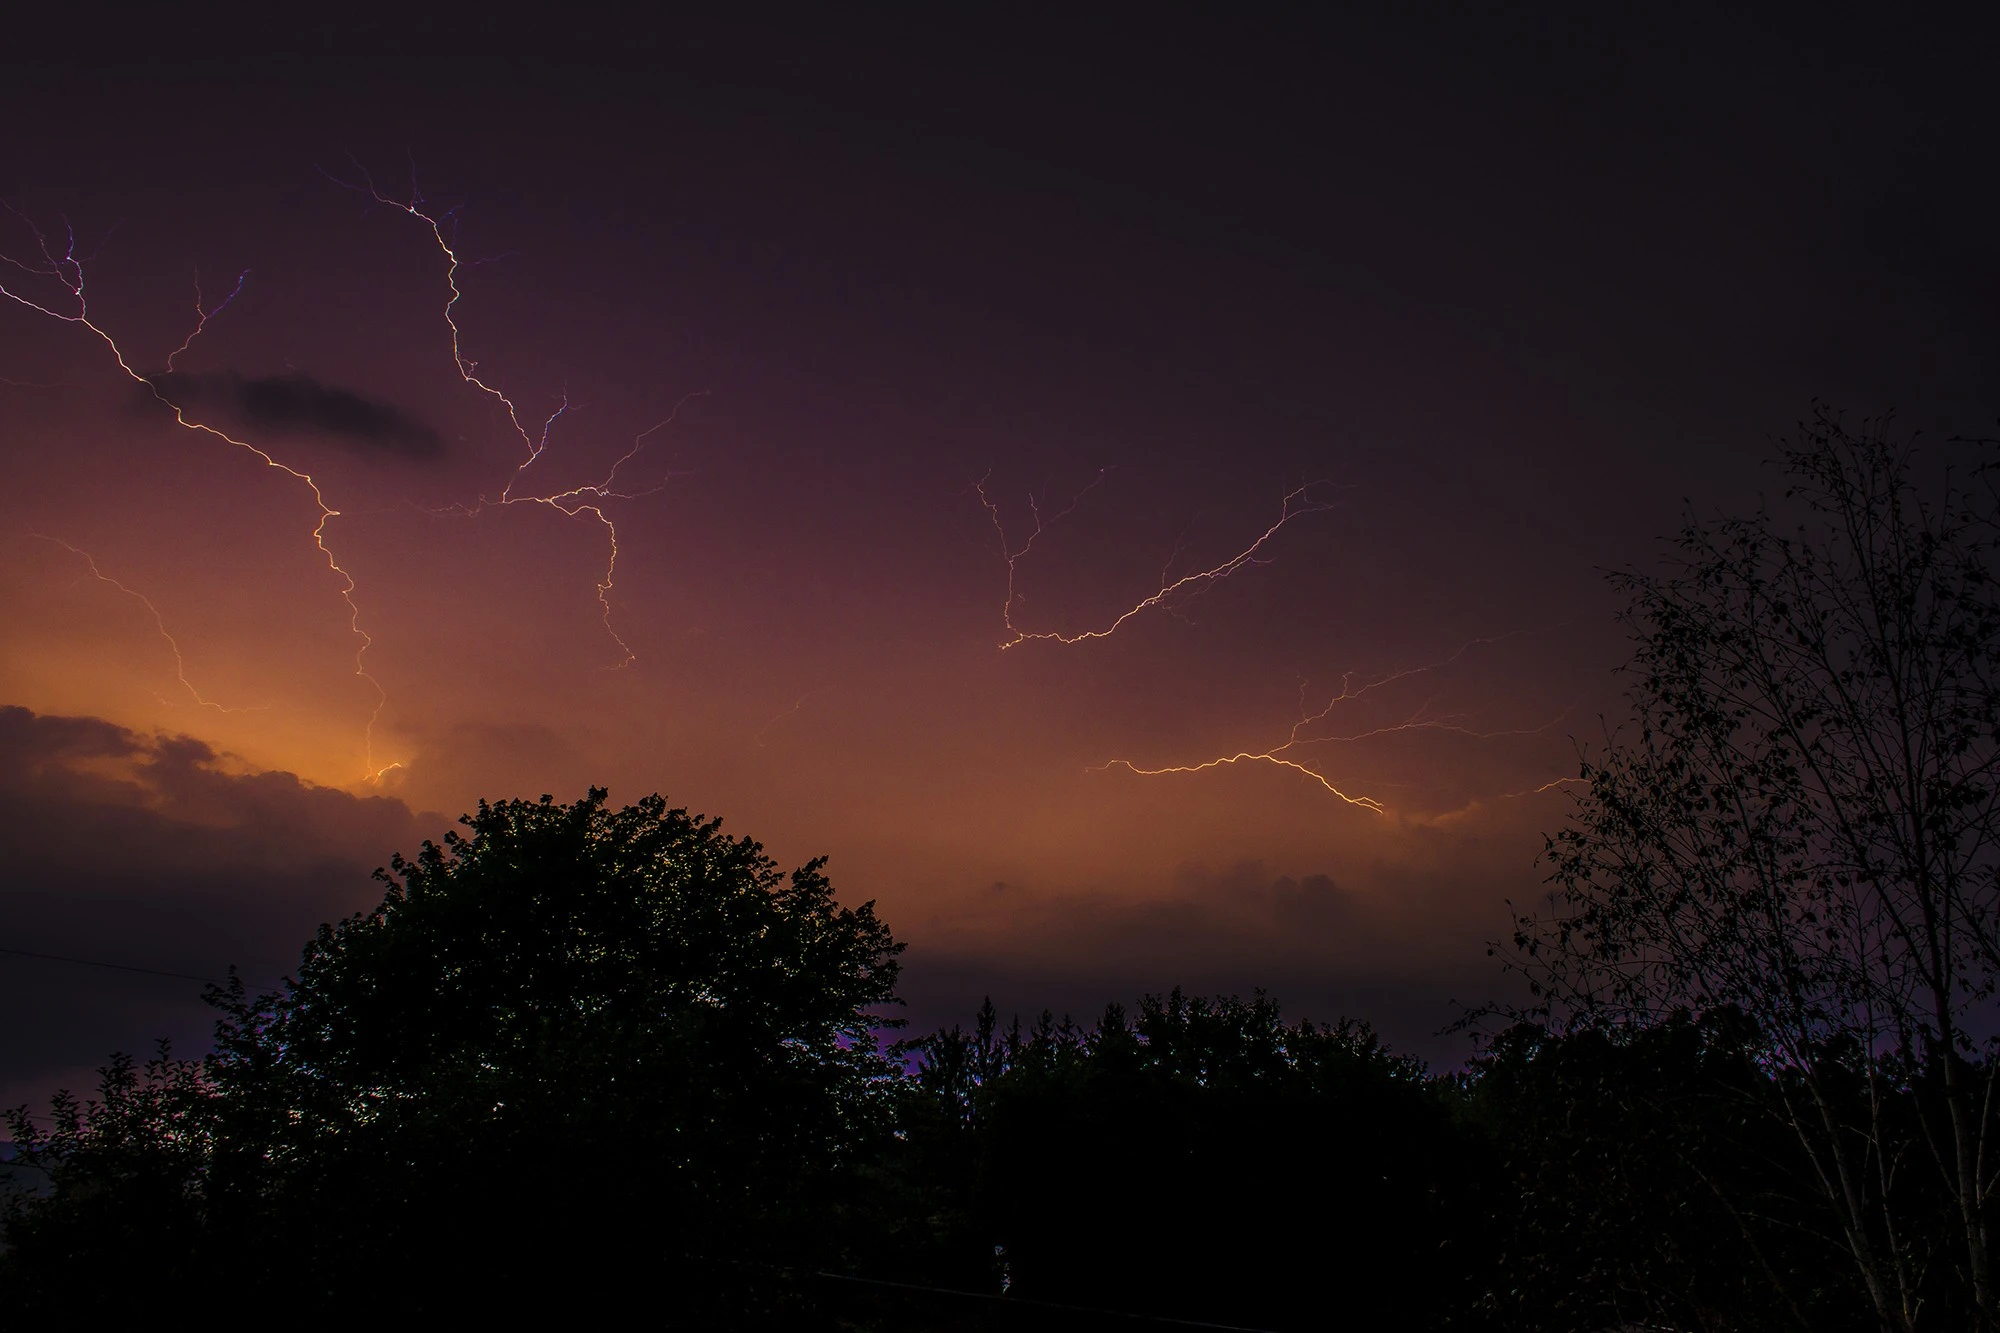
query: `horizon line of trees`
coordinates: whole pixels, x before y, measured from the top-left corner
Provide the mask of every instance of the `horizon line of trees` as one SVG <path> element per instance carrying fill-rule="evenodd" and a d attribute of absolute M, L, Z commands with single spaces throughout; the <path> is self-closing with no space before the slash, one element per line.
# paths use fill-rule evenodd
<path fill-rule="evenodd" d="M 1439 1329 L 1872 1329 L 1879 1326 L 1836 1238 L 1814 1223 L 1815 1187 L 1784 1129 L 1782 1075 L 1765 1064 L 1756 1027 L 1735 1009 L 1563 1032 L 1524 1022 L 1491 1034 L 1466 1069 L 1434 1074 L 1360 1022 L 1287 1021 L 1273 999 L 1152 994 L 1083 1026 L 1050 1013 L 1005 1024 L 989 1000 L 970 1023 L 881 1048 L 890 1061 L 844 1109 L 844 1129 L 830 1134 L 796 1084 L 755 1097 L 758 1117 L 720 1122 L 639 1087 L 617 1094 L 519 1068 L 477 1080 L 439 1069 L 418 1087 L 346 1089 L 350 1105 L 330 1115 L 274 1069 L 245 1069 L 240 1018 L 256 999 L 221 988 L 223 1048 L 203 1059 L 113 1057 L 93 1098 L 57 1097 L 50 1129 L 10 1116 L 23 1160 L 49 1171 L 50 1187 L 9 1199 L 0 1310 L 138 1312 L 172 1289 L 206 1289 L 223 1308 L 275 1300 L 321 1316 L 381 1308 L 470 1315 L 607 1310 L 646 1298 L 668 1326 L 805 1328 L 1092 1327 L 1109 1314 L 1262 1329 L 1314 1328 L 1352 1318 Z M 1897 1206 L 1939 1240 L 1942 1196 L 1916 1187 Z M 1924 1325 L 1971 1327 L 1944 1280 Z M 711 1085 L 761 1064 L 741 1051 L 712 1051 Z M 525 1080 L 544 1095 L 532 1110 L 485 1097 Z"/>
<path fill-rule="evenodd" d="M 904 1039 L 890 1016 L 902 947 L 869 905 L 842 907 L 818 860 L 784 873 L 757 844 L 654 797 L 615 811 L 597 788 L 579 802 L 485 802 L 442 842 L 390 863 L 377 909 L 322 928 L 279 993 L 212 986 L 217 1041 L 202 1060 L 114 1057 L 91 1100 L 59 1095 L 45 1130 L 22 1108 L 7 1119 L 21 1162 L 47 1171 L 49 1187 L 7 1199 L 0 1310 L 148 1312 L 169 1292 L 198 1291 L 217 1309 L 270 1301 L 311 1317 L 379 1310 L 494 1316 L 645 1306 L 667 1326 L 856 1329 L 1098 1327 L 1111 1316 L 1273 1330 L 1361 1322 L 1438 1330 L 1998 1330 L 1993 1252 L 2000 1017 L 2000 498 L 1991 468 L 1919 475 L 1908 444 L 1822 411 L 1783 450 L 1788 493 L 1750 517 L 1688 523 L 1661 570 L 1613 576 L 1628 598 L 1630 720 L 1582 752 L 1576 811 L 1547 844 L 1550 891 L 1491 952 L 1526 980 L 1531 1001 L 1467 1015 L 1481 1042 L 1467 1069 L 1433 1074 L 1359 1022 L 1288 1022 L 1273 999 L 1155 994 L 1082 1025 L 1052 1015 L 1004 1025 L 990 1001 L 964 1026 Z"/>

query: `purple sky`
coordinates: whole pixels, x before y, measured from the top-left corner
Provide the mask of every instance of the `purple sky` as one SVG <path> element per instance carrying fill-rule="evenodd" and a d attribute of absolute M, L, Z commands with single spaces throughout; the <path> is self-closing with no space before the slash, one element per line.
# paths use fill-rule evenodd
<path fill-rule="evenodd" d="M 1991 432 L 2000 345 L 1983 33 L 1859 15 L 1782 28 L 1733 18 L 1538 17 L 1461 7 L 1389 19 L 1084 21 L 1012 10 L 979 29 L 844 13 L 810 22 L 670 22 L 604 10 L 451 23 L 395 11 L 222 19 L 57 16 L 18 36 L 0 103 L 0 254 L 0 406 L 0 777 L 15 813 L 0 832 L 0 946 L 193 974 L 281 975 L 317 922 L 372 904 L 371 870 L 485 796 L 667 793 L 796 862 L 825 852 L 844 896 L 873 899 L 909 947 L 905 990 L 919 1025 L 961 1019 L 979 1002 L 1088 1011 L 1149 989 L 1272 990 L 1295 1014 L 1369 1016 L 1399 1044 L 1450 1061 L 1464 1048 L 1435 1030 L 1503 984 L 1482 947 L 1537 884 L 1541 835 L 1561 825 L 1576 749 L 1617 716 L 1621 644 L 1601 570 L 1650 559 L 1681 516 L 1753 505 L 1770 443 L 1819 398 L 1942 437 Z M 0 1100 L 18 1102 L 164 1032 L 198 1047 L 207 1023 L 188 982 L 0 954 L 0 1002 L 34 1019 L 0 1033 Z M 179 425 L 144 389 L 194 328 L 249 273 L 160 382 L 207 432 Z M 65 224 L 77 235 L 94 335 L 70 292 Z"/>

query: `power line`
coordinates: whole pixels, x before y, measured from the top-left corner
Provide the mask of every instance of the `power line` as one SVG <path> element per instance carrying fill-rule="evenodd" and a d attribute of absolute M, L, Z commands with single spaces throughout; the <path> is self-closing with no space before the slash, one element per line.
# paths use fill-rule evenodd
<path fill-rule="evenodd" d="M 0 945 L 0 954 L 5 954 L 47 961 L 52 961 L 212 984 L 216 984 L 214 978 L 210 977 L 126 964 L 33 951 Z"/>

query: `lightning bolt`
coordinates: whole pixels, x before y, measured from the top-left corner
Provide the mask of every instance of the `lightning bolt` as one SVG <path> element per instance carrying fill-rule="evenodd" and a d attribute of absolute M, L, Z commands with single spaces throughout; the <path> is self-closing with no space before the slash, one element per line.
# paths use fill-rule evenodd
<path fill-rule="evenodd" d="M 1518 799 L 1548 792 L 1564 786 L 1584 783 L 1588 780 L 1581 777 L 1562 777 L 1532 788 L 1516 792 L 1505 793 L 1494 799 Z"/>
<path fill-rule="evenodd" d="M 589 517 L 603 529 L 608 549 L 602 577 L 595 584 L 603 628 L 622 656 L 610 669 L 618 670 L 636 663 L 636 655 L 613 623 L 611 598 L 620 551 L 617 524 L 604 506 L 611 500 L 634 500 L 657 494 L 682 473 L 667 471 L 658 482 L 638 491 L 617 489 L 617 473 L 643 449 L 648 438 L 672 425 L 689 400 L 707 395 L 704 389 L 684 396 L 666 417 L 639 433 L 599 481 L 557 492 L 516 494 L 516 487 L 547 450 L 556 423 L 573 409 L 566 390 L 552 413 L 531 429 L 511 395 L 481 373 L 479 363 L 466 354 L 464 333 L 457 319 L 457 307 L 464 294 L 459 282 L 461 270 L 487 261 L 462 258 L 456 244 L 457 210 L 430 212 L 414 181 L 407 201 L 383 194 L 367 171 L 356 163 L 361 185 L 321 171 L 331 181 L 415 220 L 427 229 L 443 260 L 447 297 L 442 312 L 454 365 L 463 384 L 500 405 L 525 454 L 497 498 L 481 497 L 476 504 L 457 508 L 469 517 L 486 509 L 525 504 L 545 506 L 573 519 Z"/>
<path fill-rule="evenodd" d="M 755 748 L 765 748 L 768 743 L 766 738 L 773 729 L 789 719 L 801 713 L 806 702 L 827 687 L 819 686 L 799 696 L 790 707 L 778 713 L 765 722 L 752 737 L 752 743 Z"/>
<path fill-rule="evenodd" d="M 1244 750 L 1189 764 L 1144 767 L 1129 759 L 1115 758 L 1085 770 L 1102 773 L 1116 767 L 1146 777 L 1199 773 L 1240 764 L 1264 764 L 1299 772 L 1345 804 L 1380 814 L 1389 814 L 1388 808 L 1374 797 L 1354 793 L 1331 776 L 1324 763 L 1311 758 L 1308 746 L 1349 744 L 1398 732 L 1444 732 L 1480 739 L 1543 734 L 1566 718 L 1569 710 L 1536 728 L 1485 730 L 1471 728 L 1462 715 L 1434 713 L 1428 700 L 1402 721 L 1342 733 L 1327 729 L 1335 710 L 1399 681 L 1440 670 L 1480 647 L 1501 643 L 1533 631 L 1517 630 L 1498 635 L 1469 640 L 1444 658 L 1367 677 L 1353 671 L 1342 675 L 1340 686 L 1320 709 L 1309 711 L 1305 704 L 1306 683 L 1300 684 L 1301 714 L 1282 742 L 1262 750 Z M 1535 791 L 1545 790 L 1577 779 L 1559 779 Z"/>
<path fill-rule="evenodd" d="M 162 393 L 154 379 L 138 372 L 114 336 L 91 316 L 85 270 L 96 255 L 78 256 L 75 228 L 64 218 L 64 243 L 59 251 L 33 219 L 2 199 L 0 205 L 19 220 L 34 237 L 40 260 L 23 260 L 0 252 L 0 262 L 31 277 L 50 279 L 66 291 L 72 310 L 42 303 L 0 279 L 0 296 L 34 313 L 88 331 L 110 352 L 118 370 L 173 413 L 177 425 L 191 432 L 211 437 L 252 455 L 266 467 L 301 482 L 318 513 L 310 538 L 340 585 L 340 596 L 348 611 L 348 629 L 356 642 L 353 674 L 367 685 L 376 698 L 364 730 L 364 756 L 369 780 L 377 780 L 389 769 L 375 766 L 372 733 L 388 698 L 378 680 L 366 670 L 365 657 L 374 640 L 360 626 L 361 615 L 354 578 L 339 562 L 326 541 L 327 524 L 341 513 L 328 503 L 317 481 L 308 473 L 282 462 L 258 446 L 191 417 Z M 169 359 L 169 364 L 187 351 L 212 318 L 232 303 L 247 279 L 247 271 L 239 277 L 230 295 L 214 306 L 204 309 L 197 284 L 195 327 Z"/>
<path fill-rule="evenodd" d="M 1130 620 L 1152 609 L 1175 612 L 1187 601 L 1247 567 L 1269 563 L 1258 554 L 1288 523 L 1304 515 L 1334 509 L 1332 502 L 1314 498 L 1313 491 L 1325 483 L 1313 482 L 1297 487 L 1285 495 L 1278 518 L 1250 544 L 1217 565 L 1173 578 L 1170 571 L 1181 550 L 1178 544 L 1161 576 L 1157 589 L 1132 604 L 1102 628 L 1069 633 L 1053 630 L 1033 631 L 1021 629 L 1014 621 L 1019 565 L 1045 531 L 1070 513 L 1104 480 L 1109 470 L 1101 468 L 1096 477 L 1074 496 L 1062 510 L 1044 519 L 1039 498 L 1031 492 L 1028 499 L 1035 526 L 1018 548 L 1010 542 L 999 506 L 986 491 L 990 472 L 973 486 L 995 529 L 1006 569 L 1006 590 L 1001 617 L 1007 636 L 998 646 L 1003 651 L 1028 641 L 1050 641 L 1067 646 L 1110 637 Z"/>
<path fill-rule="evenodd" d="M 171 655 L 177 682 L 196 706 L 225 714 L 260 711 L 260 708 L 230 708 L 205 698 L 187 676 L 183 654 L 179 644 L 167 627 L 160 611 L 147 595 L 104 573 L 90 553 L 62 539 L 39 533 L 28 533 L 30 537 L 58 546 L 82 559 L 91 579 L 109 586 L 140 604 L 150 616 L 160 639 L 164 641 Z M 155 695 L 164 703 L 169 702 L 162 696 Z"/>
<path fill-rule="evenodd" d="M 177 359 L 186 352 L 205 329 L 210 320 L 221 313 L 240 295 L 249 276 L 249 269 L 240 271 L 229 295 L 212 307 L 205 308 L 201 289 L 199 269 L 194 272 L 194 306 L 196 322 L 181 345 L 168 355 L 165 368 L 170 372 L 174 370 Z"/>

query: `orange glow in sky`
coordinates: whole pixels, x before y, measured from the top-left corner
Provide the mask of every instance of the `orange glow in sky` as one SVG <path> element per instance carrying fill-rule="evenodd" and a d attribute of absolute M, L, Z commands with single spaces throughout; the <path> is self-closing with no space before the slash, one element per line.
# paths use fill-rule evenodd
<path fill-rule="evenodd" d="M 651 794 L 718 815 L 789 863 L 825 853 L 842 895 L 872 900 L 903 939 L 913 1018 L 952 1022 L 978 1003 L 1084 1012 L 1149 989 L 1271 990 L 1301 1017 L 1362 1013 L 1417 1048 L 1495 983 L 1483 946 L 1540 887 L 1542 838 L 1565 818 L 1578 753 L 1618 711 L 1623 642 L 1602 570 L 1649 559 L 1685 514 L 1754 504 L 1765 442 L 1822 397 L 1937 433 L 1990 434 L 1991 313 L 1965 304 L 1991 245 L 1954 216 L 1881 258 L 1906 214 L 1822 209 L 1877 147 L 1880 180 L 1936 134 L 1912 103 L 1907 134 L 1819 110 L 1767 145 L 1738 133 L 1769 71 L 1695 95 L 1671 61 L 1547 100 L 1604 72 L 1571 52 L 1537 76 L 1425 31 L 1406 84 L 1359 63 L 1340 78 L 1255 34 L 1151 48 L 1120 27 L 1034 45 L 1032 91 L 1012 61 L 954 46 L 916 63 L 853 36 L 677 28 L 672 40 L 607 37 L 584 15 L 541 34 L 467 33 L 249 59 L 233 37 L 184 62 L 107 33 L 102 51 L 53 50 L 0 93 L 18 134 L 0 163 L 0 769 L 20 815 L 0 852 L 40 888 L 6 901 L 14 946 L 209 975 L 232 963 L 275 977 L 317 923 L 371 902 L 369 871 L 485 797 Z M 76 985 L 77 1027 L 26 1036 L 0 1103 L 149 1038 L 169 999 Z M 197 1041 L 207 1017 L 179 991 L 173 1031 Z"/>

